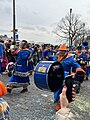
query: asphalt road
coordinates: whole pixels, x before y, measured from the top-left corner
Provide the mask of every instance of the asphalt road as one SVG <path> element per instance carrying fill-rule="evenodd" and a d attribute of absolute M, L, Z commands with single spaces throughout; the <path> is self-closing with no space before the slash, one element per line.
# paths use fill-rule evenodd
<path fill-rule="evenodd" d="M 10 116 L 11 120 L 54 120 L 56 119 L 56 115 L 55 106 L 53 102 L 53 93 L 51 92 L 41 90 L 36 87 L 34 83 L 33 76 L 30 76 L 31 82 L 31 84 L 28 88 L 28 92 L 24 93 L 20 93 L 20 90 L 21 92 L 22 88 L 13 89 L 12 93 L 10 94 L 5 95 L 4 98 L 8 103 L 10 106 Z M 90 80 L 88 81 L 84 81 L 81 87 L 80 95 L 79 93 L 76 97 L 76 100 L 70 104 L 70 106 L 72 111 L 75 115 L 75 120 L 90 120 Z M 6 75 L 2 75 L 0 78 L 5 84 L 7 84 L 9 79 L 10 78 Z"/>

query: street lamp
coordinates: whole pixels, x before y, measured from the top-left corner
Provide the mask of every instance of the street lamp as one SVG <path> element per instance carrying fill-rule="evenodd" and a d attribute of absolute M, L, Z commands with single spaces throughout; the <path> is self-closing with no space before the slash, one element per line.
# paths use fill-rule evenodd
<path fill-rule="evenodd" d="M 83 33 L 82 44 L 84 40 L 85 32 L 84 34 L 85 23 L 83 23 Z"/>
<path fill-rule="evenodd" d="M 72 8 L 70 8 L 70 14 L 69 27 L 69 47 L 72 46 L 72 42 L 71 35 L 71 20 Z"/>
<path fill-rule="evenodd" d="M 13 35 L 13 40 L 15 44 L 15 35 L 16 31 L 15 26 L 16 28 L 15 23 L 15 0 L 13 0 L 13 31 L 12 29 Z"/>

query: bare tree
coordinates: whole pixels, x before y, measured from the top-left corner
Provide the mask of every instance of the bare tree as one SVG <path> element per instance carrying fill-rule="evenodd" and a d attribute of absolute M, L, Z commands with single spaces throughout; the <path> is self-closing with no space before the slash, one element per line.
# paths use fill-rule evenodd
<path fill-rule="evenodd" d="M 73 14 L 70 16 L 69 12 L 65 17 L 61 19 L 56 28 L 53 32 L 61 38 L 59 39 L 65 39 L 63 40 L 67 39 L 65 40 L 70 41 L 70 45 L 72 45 L 72 43 L 76 40 L 81 38 L 82 40 L 83 38 L 83 36 L 87 33 L 85 29 L 85 25 L 82 21 L 81 23 L 80 17 L 82 16 Z"/>

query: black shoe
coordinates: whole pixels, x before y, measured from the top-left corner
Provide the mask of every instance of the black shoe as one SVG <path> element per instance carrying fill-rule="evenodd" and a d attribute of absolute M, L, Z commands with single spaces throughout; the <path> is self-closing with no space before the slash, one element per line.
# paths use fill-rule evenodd
<path fill-rule="evenodd" d="M 57 103 L 61 103 L 59 102 L 61 101 L 57 100 L 53 102 L 56 104 Z"/>
<path fill-rule="evenodd" d="M 19 93 L 23 93 L 28 92 L 28 89 L 26 89 L 28 88 L 24 89 Z"/>
<path fill-rule="evenodd" d="M 11 93 L 11 91 L 12 89 L 7 88 L 7 92 L 10 93 Z"/>
<path fill-rule="evenodd" d="M 88 76 L 86 76 L 86 80 L 88 80 Z"/>

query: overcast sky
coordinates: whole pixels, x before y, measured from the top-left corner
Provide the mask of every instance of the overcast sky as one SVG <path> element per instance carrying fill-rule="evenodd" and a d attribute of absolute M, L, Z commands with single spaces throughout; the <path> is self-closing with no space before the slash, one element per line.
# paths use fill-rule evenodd
<path fill-rule="evenodd" d="M 69 12 L 70 8 L 72 8 L 72 12 L 76 14 L 80 14 L 81 15 L 81 19 L 82 21 L 87 23 L 90 28 L 90 0 L 16 0 L 16 26 L 19 30 L 19 33 L 20 39 L 27 39 L 31 41 L 37 40 L 38 41 L 44 41 L 46 40 L 47 42 L 51 41 L 51 42 L 55 41 L 55 37 L 51 32 L 60 20 L 63 17 Z M 12 1 L 14 0 L 0 0 L 0 34 L 6 34 L 10 36 L 13 34 L 10 32 L 12 29 Z"/>

